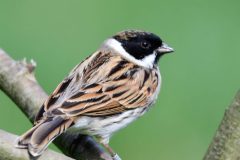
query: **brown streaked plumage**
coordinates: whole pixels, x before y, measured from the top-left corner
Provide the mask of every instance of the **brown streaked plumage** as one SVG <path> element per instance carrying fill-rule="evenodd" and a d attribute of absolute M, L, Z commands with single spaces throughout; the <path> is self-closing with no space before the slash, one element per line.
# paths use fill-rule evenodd
<path fill-rule="evenodd" d="M 112 134 L 125 126 L 146 112 L 147 109 L 153 104 L 157 97 L 160 88 L 161 78 L 159 70 L 156 62 L 163 53 L 171 52 L 172 49 L 163 44 L 160 38 L 153 34 L 148 32 L 138 31 L 125 31 L 106 41 L 100 50 L 90 56 L 74 68 L 70 73 L 57 87 L 44 103 L 41 108 L 35 119 L 35 126 L 18 139 L 18 147 L 23 148 L 28 148 L 29 152 L 34 156 L 40 155 L 55 138 L 67 130 L 74 132 L 78 132 L 95 136 L 108 148 L 107 144 Z M 142 55 L 137 54 L 136 50 Z M 114 159 L 120 159 L 118 156 Z M 150 44 L 142 44 L 142 42 Z"/>

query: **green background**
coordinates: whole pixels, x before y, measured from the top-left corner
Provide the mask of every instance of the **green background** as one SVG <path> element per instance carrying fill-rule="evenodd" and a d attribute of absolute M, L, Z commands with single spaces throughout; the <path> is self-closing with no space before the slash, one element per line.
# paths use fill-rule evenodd
<path fill-rule="evenodd" d="M 153 32 L 159 35 L 171 46 L 176 50 L 175 54 L 164 56 L 159 63 L 163 81 L 162 89 L 156 105 L 144 116 L 129 126 L 114 135 L 110 144 L 121 156 L 125 160 L 177 160 L 198 160 L 202 159 L 223 115 L 226 108 L 230 103 L 239 87 L 240 77 L 239 70 L 240 8 L 240 1 L 236 0 L 161 0 L 135 1 L 123 0 L 119 1 L 107 0 L 43 0 L 39 1 L 33 0 L 0 0 L 0 47 L 7 51 L 14 59 L 33 58 L 37 63 L 36 76 L 43 88 L 50 93 L 75 65 L 97 49 L 100 44 L 108 37 L 124 29 L 141 29 Z M 21 134 L 32 126 L 22 112 L 0 91 L 0 128 L 16 134 Z"/>

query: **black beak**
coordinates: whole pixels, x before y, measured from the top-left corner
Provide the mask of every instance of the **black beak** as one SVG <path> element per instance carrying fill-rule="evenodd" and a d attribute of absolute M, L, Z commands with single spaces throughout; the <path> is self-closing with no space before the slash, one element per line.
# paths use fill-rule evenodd
<path fill-rule="evenodd" d="M 165 43 L 163 43 L 162 46 L 156 49 L 157 53 L 162 54 L 174 52 L 174 49 L 170 47 Z"/>

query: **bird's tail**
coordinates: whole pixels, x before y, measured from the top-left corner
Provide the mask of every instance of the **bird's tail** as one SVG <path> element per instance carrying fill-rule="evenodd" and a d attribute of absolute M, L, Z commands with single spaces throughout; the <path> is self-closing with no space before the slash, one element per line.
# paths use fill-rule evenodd
<path fill-rule="evenodd" d="M 42 121 L 37 124 L 32 128 L 20 137 L 19 138 L 17 141 L 16 147 L 19 148 L 28 148 L 29 153 L 35 157 L 41 155 L 43 152 L 54 139 L 64 132 L 68 128 L 73 124 L 73 120 L 69 119 L 66 119 L 62 117 L 58 116 L 59 117 L 49 118 L 47 119 Z"/>

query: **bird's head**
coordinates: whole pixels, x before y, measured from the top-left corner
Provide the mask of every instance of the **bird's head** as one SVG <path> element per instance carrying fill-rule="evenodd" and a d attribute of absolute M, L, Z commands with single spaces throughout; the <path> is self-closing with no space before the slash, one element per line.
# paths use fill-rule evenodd
<path fill-rule="evenodd" d="M 145 67 L 150 68 L 155 64 L 156 64 L 161 56 L 167 53 L 173 52 L 174 50 L 165 43 L 162 41 L 160 37 L 152 33 L 138 30 L 127 30 L 118 33 L 106 41 L 105 41 L 104 45 L 112 49 L 123 56 L 125 58 L 129 60 L 138 65 Z"/>

